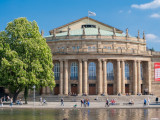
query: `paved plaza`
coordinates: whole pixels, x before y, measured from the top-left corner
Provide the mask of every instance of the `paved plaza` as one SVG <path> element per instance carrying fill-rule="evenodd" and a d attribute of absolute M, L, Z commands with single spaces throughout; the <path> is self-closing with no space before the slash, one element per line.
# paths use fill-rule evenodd
<path fill-rule="evenodd" d="M 12 108 L 41 108 L 39 109 L 43 108 L 56 109 L 65 109 L 65 108 L 69 109 L 79 109 L 94 108 L 92 109 L 97 108 L 103 108 L 107 109 L 112 108 L 159 108 L 160 106 L 160 105 L 148 105 L 144 106 L 143 103 L 144 102 L 137 102 L 133 105 L 125 104 L 124 106 L 124 103 L 116 103 L 119 105 L 110 105 L 109 107 L 105 107 L 105 102 L 91 102 L 89 107 L 81 107 L 81 103 L 79 102 L 64 102 L 64 106 L 61 106 L 61 102 L 48 102 L 47 104 L 43 105 L 39 102 L 35 102 L 35 106 L 33 102 L 28 102 L 28 104 L 18 105 L 13 105 Z M 0 109 L 5 108 L 11 108 L 10 105 L 4 105 L 0 107 Z M 77 104 L 77 107 L 75 108 L 74 107 L 75 104 Z"/>

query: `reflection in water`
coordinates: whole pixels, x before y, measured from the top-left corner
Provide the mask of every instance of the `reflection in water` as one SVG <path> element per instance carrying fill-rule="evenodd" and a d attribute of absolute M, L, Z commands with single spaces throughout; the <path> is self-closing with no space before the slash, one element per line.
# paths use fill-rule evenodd
<path fill-rule="evenodd" d="M 160 109 L 0 109 L 0 119 L 5 120 L 63 120 L 64 118 L 68 120 L 138 120 L 140 119 L 145 120 L 150 120 L 153 118 L 160 118 Z"/>

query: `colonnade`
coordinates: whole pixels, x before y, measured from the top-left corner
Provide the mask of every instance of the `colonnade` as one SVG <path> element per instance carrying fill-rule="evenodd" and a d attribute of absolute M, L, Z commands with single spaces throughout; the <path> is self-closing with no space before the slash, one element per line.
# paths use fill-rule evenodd
<path fill-rule="evenodd" d="M 108 85 L 107 76 L 107 59 L 98 59 L 97 72 L 98 73 L 97 80 L 97 94 L 99 95 L 103 94 L 107 95 L 107 83 Z M 88 60 L 86 59 L 82 59 L 84 60 L 79 59 L 78 62 L 79 62 L 78 71 L 78 94 L 81 95 L 84 93 L 85 94 L 89 94 L 88 91 Z M 125 94 L 125 86 L 126 82 L 125 77 L 125 60 L 121 60 L 117 59 L 116 62 L 116 78 L 114 84 L 116 84 L 116 94 L 121 93 L 121 94 Z M 68 60 L 60 60 L 60 70 L 59 89 L 59 94 L 62 95 L 68 95 L 69 92 L 68 87 L 69 83 L 68 77 L 69 79 L 69 74 L 68 76 L 69 71 Z M 133 79 L 132 84 L 133 94 L 136 95 L 137 93 L 141 93 L 141 71 L 140 62 L 142 61 L 136 60 L 132 60 L 133 64 Z M 150 61 L 146 61 L 147 63 L 147 76 L 145 80 L 145 86 L 148 90 L 149 93 L 151 93 L 151 63 Z"/>

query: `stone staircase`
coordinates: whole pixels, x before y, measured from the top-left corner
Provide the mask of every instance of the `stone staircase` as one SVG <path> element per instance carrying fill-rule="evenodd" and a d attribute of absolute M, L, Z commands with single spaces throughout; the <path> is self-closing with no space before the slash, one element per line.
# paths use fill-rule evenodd
<path fill-rule="evenodd" d="M 143 103 L 144 99 L 147 98 L 145 99 L 149 98 L 151 102 L 154 102 L 156 97 L 157 96 L 147 95 L 140 95 L 142 96 L 134 95 L 127 96 L 123 95 L 120 96 L 116 95 L 102 96 L 95 95 L 85 96 L 61 96 L 47 95 L 41 95 L 43 96 L 36 95 L 36 101 L 38 102 L 40 97 L 42 97 L 42 98 L 47 100 L 47 102 L 60 102 L 61 98 L 63 97 L 64 101 L 67 102 L 80 102 L 80 100 L 84 98 L 84 99 L 88 99 L 92 102 L 105 102 L 107 97 L 109 100 L 114 99 L 117 101 L 115 102 L 129 102 L 130 99 L 133 99 L 135 103 L 139 103 L 137 102 Z M 33 96 L 29 96 L 28 101 L 33 101 Z M 97 98 L 98 98 L 98 100 L 94 100 Z"/>

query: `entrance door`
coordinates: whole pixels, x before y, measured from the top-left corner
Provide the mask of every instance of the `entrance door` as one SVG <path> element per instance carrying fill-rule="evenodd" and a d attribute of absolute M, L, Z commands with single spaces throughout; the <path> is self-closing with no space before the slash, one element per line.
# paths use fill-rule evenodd
<path fill-rule="evenodd" d="M 89 95 L 96 95 L 96 84 L 89 84 Z"/>
<path fill-rule="evenodd" d="M 71 92 L 74 96 L 76 94 L 77 95 L 78 94 L 77 89 L 77 84 L 71 84 Z"/>
<path fill-rule="evenodd" d="M 125 84 L 125 93 L 129 93 L 129 84 Z"/>
<path fill-rule="evenodd" d="M 107 91 L 108 95 L 113 95 L 113 84 L 108 84 L 107 87 Z"/>
<path fill-rule="evenodd" d="M 4 96 L 5 94 L 5 92 L 4 87 L 0 87 L 0 97 Z"/>
<path fill-rule="evenodd" d="M 58 95 L 59 93 L 59 84 L 56 84 L 56 85 L 54 89 L 54 95 Z"/>

